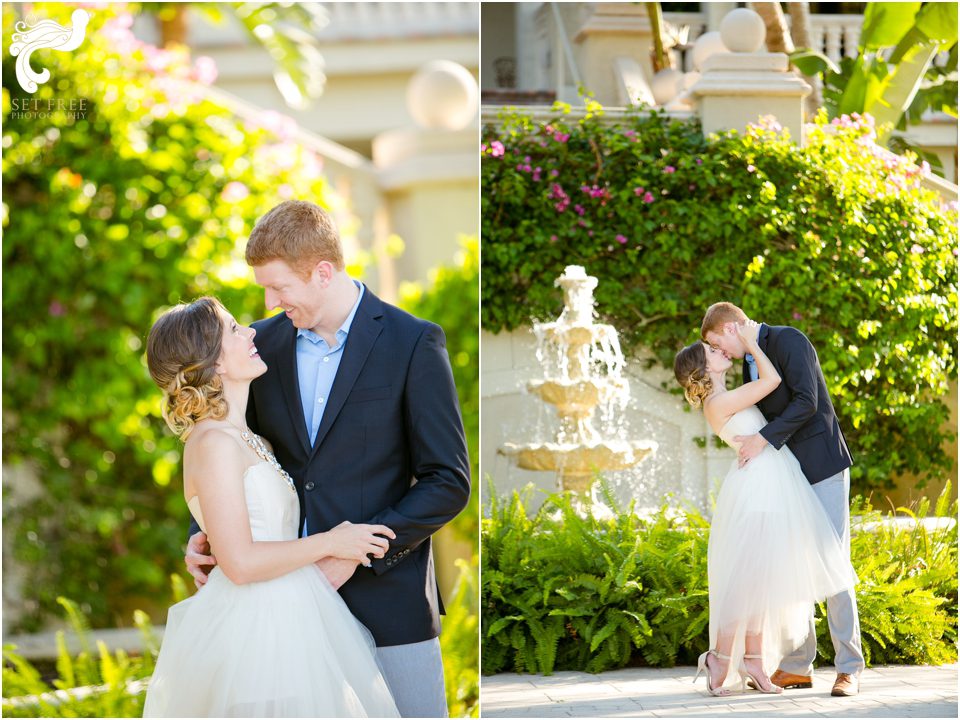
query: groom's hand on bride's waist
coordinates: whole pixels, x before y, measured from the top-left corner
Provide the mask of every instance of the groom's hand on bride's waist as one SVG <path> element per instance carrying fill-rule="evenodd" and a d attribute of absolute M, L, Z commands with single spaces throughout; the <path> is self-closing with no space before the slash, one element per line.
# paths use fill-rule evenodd
<path fill-rule="evenodd" d="M 767 441 L 760 433 L 747 436 L 735 436 L 734 441 L 741 444 L 738 454 L 738 465 L 741 469 L 751 460 L 760 454 L 767 445 Z"/>
<path fill-rule="evenodd" d="M 188 542 L 184 560 L 188 571 L 193 577 L 198 590 L 207 582 L 209 573 L 217 563 L 216 558 L 212 555 L 207 537 L 202 531 L 191 536 Z"/>
<path fill-rule="evenodd" d="M 333 587 L 337 590 L 352 577 L 359 565 L 356 561 L 328 556 L 321 559 L 315 563 Z"/>

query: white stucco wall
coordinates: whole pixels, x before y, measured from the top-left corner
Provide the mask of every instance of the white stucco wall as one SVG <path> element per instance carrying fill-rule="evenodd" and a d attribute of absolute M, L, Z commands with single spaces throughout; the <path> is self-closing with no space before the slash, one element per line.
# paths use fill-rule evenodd
<path fill-rule="evenodd" d="M 625 417 L 629 439 L 648 439 L 658 442 L 658 451 L 634 469 L 604 474 L 618 498 L 624 504 L 635 498 L 639 506 L 657 506 L 668 492 L 674 505 L 688 503 L 704 511 L 709 510 L 709 493 L 726 473 L 735 457 L 732 450 L 715 448 L 711 438 L 704 449 L 695 440 L 709 435 L 710 431 L 701 413 L 688 410 L 682 396 L 667 392 L 675 383 L 671 371 L 656 367 L 648 371 L 640 358 L 628 356 L 626 375 L 630 382 L 631 398 Z M 551 439 L 557 426 L 554 410 L 525 391 L 526 382 L 544 375 L 535 357 L 535 344 L 532 332 L 527 329 L 506 333 L 481 335 L 481 473 L 484 493 L 488 493 L 491 479 L 498 494 L 508 493 L 532 483 L 539 489 L 553 491 L 556 482 L 554 474 L 520 470 L 496 450 L 505 442 L 531 442 Z"/>

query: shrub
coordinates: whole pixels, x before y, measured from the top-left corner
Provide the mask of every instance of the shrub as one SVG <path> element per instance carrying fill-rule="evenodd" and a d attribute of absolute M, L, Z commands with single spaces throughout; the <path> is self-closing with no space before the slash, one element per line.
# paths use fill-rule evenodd
<path fill-rule="evenodd" d="M 709 613 L 707 579 L 708 522 L 696 511 L 661 508 L 647 517 L 619 509 L 607 491 L 607 509 L 598 510 L 571 493 L 550 495 L 535 515 L 528 518 L 521 494 L 491 499 L 488 516 L 482 520 L 481 629 L 483 641 L 482 670 L 486 675 L 506 671 L 549 673 L 556 669 L 598 672 L 635 663 L 666 667 L 691 663 L 709 644 Z M 957 619 L 957 523 L 929 532 L 920 524 L 905 530 L 880 521 L 889 520 L 859 497 L 852 507 L 863 516 L 854 528 L 851 559 L 860 579 L 857 589 L 863 646 L 867 662 L 918 664 L 956 661 Z M 833 657 L 823 604 L 818 609 L 818 640 L 821 660 Z M 949 485 L 936 505 L 934 517 L 953 520 L 957 503 L 951 505 Z M 914 511 L 915 518 L 927 517 L 929 502 Z"/>
<path fill-rule="evenodd" d="M 943 448 L 948 410 L 941 401 L 956 373 L 957 300 L 956 209 L 942 206 L 937 196 L 920 185 L 921 168 L 876 146 L 870 118 L 840 118 L 829 124 L 821 115 L 800 149 L 771 123 L 707 140 L 696 122 L 673 119 L 660 112 L 633 112 L 615 123 L 604 122 L 602 107 L 588 100 L 585 118 L 569 119 L 570 107 L 558 103 L 554 119 L 540 124 L 518 113 L 505 113 L 499 126 L 484 128 L 482 171 L 482 326 L 491 333 L 558 316 L 562 299 L 552 283 L 568 264 L 579 264 L 601 279 L 595 295 L 602 320 L 616 325 L 626 350 L 646 348 L 668 369 L 678 348 L 697 337 L 703 310 L 718 299 L 735 302 L 756 320 L 799 326 L 816 346 L 827 382 L 855 459 L 852 476 L 856 489 L 890 487 L 896 475 L 909 472 L 923 478 L 949 471 L 952 463 Z"/>
<path fill-rule="evenodd" d="M 4 518 L 10 528 L 17 560 L 31 567 L 21 629 L 35 629 L 56 607 L 59 594 L 76 599 L 95 626 L 121 623 L 135 606 L 161 612 L 169 573 L 183 570 L 181 552 L 188 520 L 178 481 L 181 449 L 160 418 L 160 396 L 147 374 L 143 357 L 144 341 L 155 314 L 166 306 L 204 294 L 217 294 L 242 322 L 262 316 L 262 294 L 252 283 L 241 252 L 253 222 L 283 197 L 306 197 L 326 206 L 331 197 L 314 153 L 289 141 L 282 117 L 265 112 L 254 125 L 207 98 L 195 80 L 205 74 L 184 56 L 138 43 L 129 31 L 130 16 L 103 6 L 92 14 L 85 41 L 77 51 L 43 54 L 53 79 L 34 95 L 41 103 L 62 99 L 85 103 L 85 117 L 58 111 L 25 118 L 12 111 L 13 101 L 26 98 L 14 79 L 14 57 L 3 58 L 4 302 L 3 347 L 4 466 L 24 466 L 40 483 L 38 498 L 27 503 L 4 501 Z M 33 6 L 39 15 L 69 24 L 70 6 L 49 4 Z M 16 14 L 8 3 L 3 8 L 4 44 L 8 46 Z"/>
<path fill-rule="evenodd" d="M 478 559 L 475 555 L 469 562 L 460 558 L 456 562 L 459 569 L 459 574 L 455 589 L 446 606 L 446 615 L 442 621 L 441 646 L 449 717 L 479 717 L 479 623 L 477 602 L 478 570 Z"/>
<path fill-rule="evenodd" d="M 102 641 L 98 643 L 96 653 L 92 650 L 89 640 L 89 622 L 75 603 L 62 597 L 57 600 L 63 608 L 69 622 L 81 645 L 81 652 L 74 658 L 67 650 L 63 631 L 57 633 L 58 655 L 56 665 L 58 678 L 48 685 L 34 666 L 17 653 L 13 645 L 5 645 L 3 651 L 3 716 L 8 717 L 141 717 L 145 687 L 142 681 L 148 678 L 153 670 L 158 644 L 146 614 L 138 611 L 134 614 L 134 622 L 141 632 L 146 652 L 142 657 L 129 657 L 122 649 L 111 654 Z M 77 687 L 84 688 L 84 692 L 73 692 Z"/>

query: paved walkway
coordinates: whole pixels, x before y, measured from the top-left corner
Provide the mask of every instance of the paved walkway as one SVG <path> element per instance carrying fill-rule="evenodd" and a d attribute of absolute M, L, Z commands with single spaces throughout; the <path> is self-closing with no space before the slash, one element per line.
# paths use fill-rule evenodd
<path fill-rule="evenodd" d="M 881 666 L 865 670 L 861 678 L 861 694 L 853 698 L 834 698 L 829 695 L 835 675 L 832 666 L 816 670 L 813 689 L 785 691 L 782 695 L 764 695 L 754 691 L 718 698 L 709 697 L 702 677 L 693 685 L 694 668 L 630 668 L 593 675 L 580 672 L 558 672 L 551 676 L 507 674 L 481 677 L 481 713 L 484 718 L 625 717 L 873 717 L 882 718 L 958 717 L 958 665 L 939 666 Z"/>

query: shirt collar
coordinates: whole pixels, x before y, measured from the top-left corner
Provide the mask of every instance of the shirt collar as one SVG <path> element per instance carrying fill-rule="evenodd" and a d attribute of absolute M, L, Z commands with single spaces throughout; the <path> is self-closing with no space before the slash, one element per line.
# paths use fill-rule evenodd
<path fill-rule="evenodd" d="M 358 287 L 359 293 L 356 301 L 347 317 L 336 332 L 336 337 L 342 342 L 347 337 L 364 294 L 365 290 L 365 286 L 357 280 L 353 279 L 354 284 Z M 303 337 L 315 343 L 319 342 L 323 339 L 311 330 L 302 328 L 297 328 L 297 338 Z"/>

